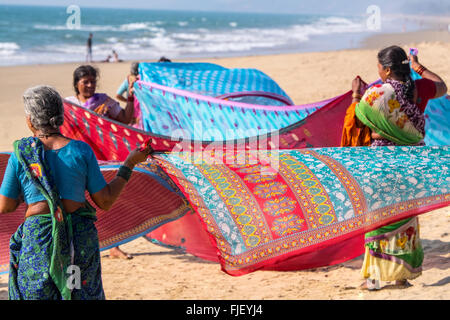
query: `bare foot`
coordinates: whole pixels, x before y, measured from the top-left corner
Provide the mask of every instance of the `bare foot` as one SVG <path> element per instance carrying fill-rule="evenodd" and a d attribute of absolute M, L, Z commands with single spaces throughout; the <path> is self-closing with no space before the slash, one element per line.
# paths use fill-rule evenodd
<path fill-rule="evenodd" d="M 118 247 L 113 247 L 115 248 L 110 249 L 110 254 L 108 255 L 112 258 L 127 259 L 131 259 L 133 258 L 132 255 L 129 254 L 123 251 Z"/>
<path fill-rule="evenodd" d="M 399 288 L 407 288 L 412 286 L 412 284 L 405 279 L 406 280 L 396 280 L 395 282 L 395 286 Z"/>
<path fill-rule="evenodd" d="M 377 281 L 372 279 L 367 279 L 367 280 L 363 282 L 360 286 L 360 289 L 363 290 L 375 291 L 380 290 L 379 283 L 375 282 Z"/>

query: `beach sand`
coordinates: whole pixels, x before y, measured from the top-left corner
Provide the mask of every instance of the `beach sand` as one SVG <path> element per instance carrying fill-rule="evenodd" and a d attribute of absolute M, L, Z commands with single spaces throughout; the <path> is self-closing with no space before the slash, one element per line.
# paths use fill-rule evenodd
<path fill-rule="evenodd" d="M 450 207 L 420 215 L 422 245 L 425 253 L 422 276 L 412 281 L 413 286 L 405 289 L 399 289 L 389 286 L 379 292 L 370 292 L 358 289 L 363 280 L 359 274 L 363 256 L 342 264 L 310 270 L 287 272 L 259 271 L 239 277 L 232 277 L 221 271 L 219 264 L 206 261 L 193 256 L 155 245 L 141 237 L 120 247 L 134 256 L 132 260 L 110 259 L 107 251 L 102 252 L 102 273 L 104 288 L 107 299 L 144 299 L 148 300 L 173 299 L 230 300 L 245 299 L 299 300 L 360 299 L 393 299 L 416 300 L 450 299 L 450 239 L 448 226 L 450 221 Z M 393 44 L 401 44 L 405 49 L 416 46 L 419 50 L 419 61 L 450 83 L 450 34 L 445 31 L 423 31 L 425 32 L 388 35 L 378 34 L 366 41 L 361 49 L 323 52 L 229 58 L 193 59 L 182 61 L 199 61 L 216 63 L 229 68 L 257 68 L 270 76 L 282 87 L 297 105 L 314 102 L 336 96 L 350 90 L 352 79 L 358 74 L 367 82 L 378 80 L 376 54 L 382 47 Z M 79 63 L 0 67 L 0 86 L 2 90 L 0 128 L 0 151 L 11 151 L 13 141 L 29 134 L 25 124 L 21 97 L 24 90 L 33 85 L 46 84 L 56 87 L 63 97 L 73 95 L 72 72 Z M 130 62 L 118 63 L 97 63 L 101 73 L 98 91 L 113 96 L 129 70 Z M 7 275 L 0 275 L 0 299 L 7 299 Z"/>

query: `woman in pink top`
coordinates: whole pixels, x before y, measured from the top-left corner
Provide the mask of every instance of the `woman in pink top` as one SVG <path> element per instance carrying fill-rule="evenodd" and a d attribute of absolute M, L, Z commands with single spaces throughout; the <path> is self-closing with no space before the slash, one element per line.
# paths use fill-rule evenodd
<path fill-rule="evenodd" d="M 133 83 L 129 83 L 129 94 L 126 107 L 123 109 L 118 102 L 107 95 L 103 93 L 96 93 L 96 86 L 98 78 L 98 70 L 89 65 L 82 65 L 75 70 L 73 76 L 73 84 L 76 95 L 75 96 L 67 97 L 66 100 L 102 115 L 128 125 L 133 120 L 134 106 L 134 102 Z"/>

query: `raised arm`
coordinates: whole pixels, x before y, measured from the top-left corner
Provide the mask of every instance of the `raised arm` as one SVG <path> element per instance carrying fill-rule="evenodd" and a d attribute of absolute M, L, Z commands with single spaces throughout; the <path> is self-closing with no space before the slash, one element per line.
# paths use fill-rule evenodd
<path fill-rule="evenodd" d="M 122 102 L 127 102 L 127 99 L 123 97 L 123 95 L 117 93 L 116 95 L 116 99 Z"/>
<path fill-rule="evenodd" d="M 151 148 L 147 146 L 143 151 L 135 150 L 130 153 L 122 166 L 121 166 L 117 175 L 112 181 L 99 191 L 91 195 L 92 199 L 97 206 L 106 211 L 110 209 L 114 203 L 118 198 L 123 189 L 127 183 L 133 169 L 138 163 L 145 161 L 151 152 Z"/>
<path fill-rule="evenodd" d="M 438 98 L 445 95 L 446 94 L 448 89 L 443 79 L 439 76 L 426 68 L 421 64 L 419 63 L 418 58 L 418 57 L 414 55 L 410 55 L 409 58 L 411 62 L 411 66 L 413 70 L 423 77 L 423 78 L 428 79 L 434 82 L 436 86 L 436 94 L 434 98 Z"/>
<path fill-rule="evenodd" d="M 121 110 L 121 111 L 115 119 L 116 120 L 123 123 L 128 124 L 133 120 L 134 110 L 134 90 L 133 86 L 135 81 L 136 80 L 132 81 L 129 80 L 129 85 L 128 89 L 129 93 L 127 100 L 126 99 L 127 103 L 126 108 Z"/>

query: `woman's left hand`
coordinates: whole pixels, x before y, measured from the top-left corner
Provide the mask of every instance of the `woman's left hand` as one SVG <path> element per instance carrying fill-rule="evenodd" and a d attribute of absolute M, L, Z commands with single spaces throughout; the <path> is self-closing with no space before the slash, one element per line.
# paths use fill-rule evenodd
<path fill-rule="evenodd" d="M 127 166 L 132 169 L 135 166 L 139 163 L 146 161 L 153 151 L 153 150 L 150 145 L 148 145 L 143 148 L 138 148 L 130 152 L 126 159 L 124 163 L 125 166 Z"/>

